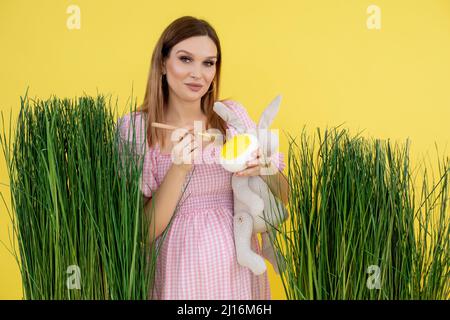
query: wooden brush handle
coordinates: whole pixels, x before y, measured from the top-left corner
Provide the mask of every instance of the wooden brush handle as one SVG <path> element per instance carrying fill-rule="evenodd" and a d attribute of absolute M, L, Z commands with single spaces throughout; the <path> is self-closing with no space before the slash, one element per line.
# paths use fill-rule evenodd
<path fill-rule="evenodd" d="M 152 122 L 152 127 L 156 127 L 164 129 L 174 130 L 178 128 L 177 127 L 169 125 L 156 122 Z"/>
<path fill-rule="evenodd" d="M 160 123 L 156 122 L 152 122 L 152 127 L 154 127 L 171 130 L 179 129 L 179 128 L 174 126 Z M 210 134 L 201 132 L 200 132 L 195 133 L 197 134 L 211 140 L 215 138 L 215 135 Z"/>

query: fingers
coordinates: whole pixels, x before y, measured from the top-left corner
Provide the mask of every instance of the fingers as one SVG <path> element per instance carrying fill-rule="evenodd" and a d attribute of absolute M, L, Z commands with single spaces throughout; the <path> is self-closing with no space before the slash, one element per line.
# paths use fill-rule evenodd
<path fill-rule="evenodd" d="M 177 141 L 179 142 L 186 136 L 193 133 L 194 127 L 191 125 L 187 125 L 189 126 L 182 127 L 177 129 L 172 132 L 172 137 L 175 139 L 172 141 Z"/>
<path fill-rule="evenodd" d="M 176 143 L 176 144 L 173 148 L 174 153 L 175 157 L 174 162 L 177 164 L 192 164 L 193 162 L 194 154 L 195 150 L 199 147 L 197 142 L 192 133 L 185 131 L 180 141 Z"/>
<path fill-rule="evenodd" d="M 237 176 L 256 176 L 260 174 L 260 168 L 259 166 L 255 166 L 243 170 L 236 173 Z"/>
<path fill-rule="evenodd" d="M 183 155 L 187 152 L 191 152 L 196 146 L 197 145 L 195 140 L 192 134 L 187 133 L 187 134 L 183 136 L 179 142 L 174 146 L 174 151 L 178 154 L 182 153 Z"/>
<path fill-rule="evenodd" d="M 261 170 L 263 167 L 267 167 L 271 165 L 271 163 L 270 159 L 263 156 L 262 153 L 261 148 L 256 149 L 253 153 L 252 151 L 251 158 L 246 163 L 246 168 L 236 173 L 237 176 L 256 176 L 261 174 Z"/>
<path fill-rule="evenodd" d="M 180 141 L 179 141 L 177 145 L 178 145 L 182 148 L 183 148 L 188 144 L 189 144 L 194 140 L 192 134 L 187 133 L 189 134 L 184 135 Z"/>
<path fill-rule="evenodd" d="M 249 160 L 251 161 L 247 161 L 246 164 L 247 168 L 256 166 L 260 164 L 260 161 L 258 160 Z"/>

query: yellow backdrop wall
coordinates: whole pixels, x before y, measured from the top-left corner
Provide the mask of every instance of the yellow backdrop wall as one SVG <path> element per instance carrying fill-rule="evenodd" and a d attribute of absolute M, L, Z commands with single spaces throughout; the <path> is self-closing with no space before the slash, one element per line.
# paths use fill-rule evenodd
<path fill-rule="evenodd" d="M 297 135 L 304 124 L 311 133 L 317 127 L 334 126 L 343 123 L 354 133 L 363 129 L 367 136 L 403 141 L 408 137 L 412 140 L 412 155 L 417 158 L 429 151 L 432 158 L 436 143 L 442 152 L 450 138 L 450 0 L 313 0 L 269 1 L 265 0 L 189 1 L 174 0 L 170 1 L 44 0 L 37 1 L 1 0 L 0 5 L 0 107 L 9 122 L 9 111 L 16 115 L 19 108 L 19 98 L 30 85 L 29 95 L 47 99 L 51 94 L 72 97 L 84 94 L 110 93 L 118 97 L 122 112 L 133 87 L 139 104 L 143 98 L 152 50 L 163 29 L 173 20 L 183 15 L 191 15 L 208 20 L 218 31 L 223 49 L 221 96 L 234 98 L 244 104 L 255 121 L 269 101 L 279 93 L 283 95 L 281 109 L 273 126 Z M 22 293 L 19 269 L 9 251 L 11 224 L 3 200 L 0 204 L 0 239 L 6 246 L 0 245 L 0 298 L 21 299 Z M 0 191 L 9 207 L 10 199 L 5 161 L 2 155 L 0 162 Z M 274 299 L 285 299 L 281 282 L 269 265 L 269 275 Z M 76 5 L 80 12 L 80 29 L 70 29 L 70 5 Z M 287 152 L 287 138 L 281 134 L 281 152 Z"/>

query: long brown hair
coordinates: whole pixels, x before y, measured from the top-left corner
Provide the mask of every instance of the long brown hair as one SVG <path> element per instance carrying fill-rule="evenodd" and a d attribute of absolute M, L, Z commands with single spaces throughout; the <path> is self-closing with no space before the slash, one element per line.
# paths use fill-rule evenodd
<path fill-rule="evenodd" d="M 226 122 L 215 113 L 212 108 L 215 101 L 218 101 L 220 80 L 221 60 L 221 48 L 219 39 L 213 27 L 206 21 L 190 16 L 183 16 L 173 21 L 162 33 L 153 51 L 147 85 L 143 104 L 136 109 L 146 115 L 146 122 L 147 126 L 146 130 L 148 146 L 152 147 L 156 141 L 162 141 L 161 149 L 164 147 L 165 139 L 165 130 L 159 130 L 149 125 L 153 122 L 164 122 L 164 117 L 165 109 L 167 105 L 169 93 L 166 76 L 162 74 L 164 59 L 168 57 L 173 46 L 186 39 L 195 36 L 207 36 L 215 43 L 217 50 L 216 71 L 215 76 L 208 91 L 201 99 L 201 110 L 207 117 L 206 129 L 213 128 L 219 129 L 225 137 L 226 130 Z"/>

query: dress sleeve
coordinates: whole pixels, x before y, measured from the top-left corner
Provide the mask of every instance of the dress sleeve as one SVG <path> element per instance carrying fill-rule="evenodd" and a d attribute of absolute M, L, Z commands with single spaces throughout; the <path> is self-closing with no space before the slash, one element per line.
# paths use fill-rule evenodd
<path fill-rule="evenodd" d="M 118 119 L 117 124 L 119 135 L 119 153 L 122 153 L 124 147 L 128 147 L 138 158 L 143 156 L 143 168 L 141 178 L 141 191 L 146 198 L 151 198 L 152 194 L 158 187 L 156 180 L 156 165 L 155 152 L 154 148 L 149 148 L 145 140 L 146 131 L 144 118 L 137 112 L 133 112 L 132 114 L 128 114 Z"/>
<path fill-rule="evenodd" d="M 238 102 L 233 100 L 226 100 L 222 102 L 232 109 L 239 117 L 244 123 L 247 129 L 256 129 L 257 126 L 255 122 L 252 120 L 244 106 Z M 286 165 L 284 159 L 284 153 L 278 151 L 270 157 L 272 161 L 279 170 L 283 171 Z M 230 128 L 231 131 L 233 131 L 233 135 L 235 134 L 234 129 Z"/>

